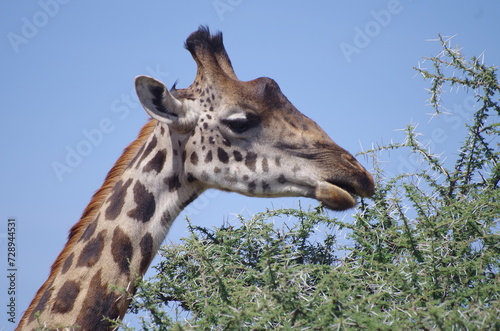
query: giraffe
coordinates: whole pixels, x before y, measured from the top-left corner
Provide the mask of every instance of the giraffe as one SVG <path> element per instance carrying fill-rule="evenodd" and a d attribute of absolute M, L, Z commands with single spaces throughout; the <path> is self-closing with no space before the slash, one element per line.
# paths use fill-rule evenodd
<path fill-rule="evenodd" d="M 41 326 L 51 329 L 75 327 L 81 330 L 103 330 L 112 328 L 110 320 L 122 320 L 135 290 L 134 281 L 143 276 L 176 217 L 185 207 L 207 189 L 212 188 L 260 197 L 301 196 L 314 198 L 333 210 L 344 210 L 356 206 L 356 196 L 369 197 L 374 193 L 374 182 L 371 176 L 350 153 L 340 147 L 313 121 L 298 111 L 283 94 L 275 81 L 264 77 L 249 81 L 240 81 L 235 74 L 223 44 L 222 33 L 211 34 L 208 27 L 202 26 L 187 38 L 185 45 L 197 64 L 196 78 L 189 88 L 168 90 L 164 84 L 150 77 L 140 76 L 135 79 L 136 92 L 143 107 L 152 118 L 142 128 L 136 140 L 127 147 L 107 175 L 102 186 L 94 195 L 79 220 L 70 230 L 68 241 L 52 266 L 48 278 L 38 291 L 22 318 L 16 330 L 32 330 Z"/>

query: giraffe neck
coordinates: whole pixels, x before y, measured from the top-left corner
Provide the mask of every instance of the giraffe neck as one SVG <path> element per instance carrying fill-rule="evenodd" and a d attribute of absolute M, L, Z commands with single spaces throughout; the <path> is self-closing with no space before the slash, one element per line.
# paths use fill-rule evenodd
<path fill-rule="evenodd" d="M 103 194 L 100 205 L 91 211 L 85 210 L 83 219 L 72 228 L 68 243 L 52 268 L 51 274 L 33 301 L 20 324 L 26 323 L 27 328 L 36 327 L 40 321 L 54 327 L 80 326 L 84 330 L 106 329 L 110 325 L 102 316 L 112 319 L 123 318 L 135 289 L 134 284 L 138 277 L 143 276 L 167 233 L 170 226 L 182 209 L 202 193 L 202 188 L 193 183 L 183 174 L 183 163 L 185 156 L 182 152 L 187 137 L 170 134 L 166 125 L 149 123 L 143 130 L 148 129 L 151 133 L 138 142 L 136 148 L 126 161 L 120 174 L 109 184 L 109 175 L 103 187 L 108 185 L 107 194 Z M 36 313 L 40 314 L 37 320 Z"/>

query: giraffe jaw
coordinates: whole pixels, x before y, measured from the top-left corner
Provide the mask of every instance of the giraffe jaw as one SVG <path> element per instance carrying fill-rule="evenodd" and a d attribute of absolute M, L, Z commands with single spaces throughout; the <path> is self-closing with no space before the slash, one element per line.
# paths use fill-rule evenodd
<path fill-rule="evenodd" d="M 335 184 L 330 182 L 322 181 L 316 186 L 314 194 L 315 199 L 321 201 L 327 208 L 338 211 L 344 210 L 352 208 L 356 205 L 356 199 L 354 195 L 347 190 L 350 188 L 343 188 Z"/>

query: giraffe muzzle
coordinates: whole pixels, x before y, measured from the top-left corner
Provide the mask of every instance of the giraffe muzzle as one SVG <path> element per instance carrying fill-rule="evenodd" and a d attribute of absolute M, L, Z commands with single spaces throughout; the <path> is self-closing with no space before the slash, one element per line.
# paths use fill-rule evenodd
<path fill-rule="evenodd" d="M 351 177 L 348 181 L 340 179 L 333 179 L 322 181 L 316 186 L 314 195 L 316 199 L 322 202 L 327 208 L 338 211 L 344 210 L 355 207 L 357 200 L 357 196 L 362 197 L 369 197 L 373 195 L 375 191 L 375 186 L 372 176 L 363 168 L 358 164 L 362 170 L 355 176 Z"/>

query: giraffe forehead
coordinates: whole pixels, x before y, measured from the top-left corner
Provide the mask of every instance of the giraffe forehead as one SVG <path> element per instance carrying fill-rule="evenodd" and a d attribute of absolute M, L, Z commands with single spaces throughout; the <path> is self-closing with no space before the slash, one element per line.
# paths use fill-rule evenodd
<path fill-rule="evenodd" d="M 228 106 L 232 105 L 236 108 L 250 108 L 257 112 L 273 110 L 278 111 L 292 112 L 296 109 L 293 106 L 283 94 L 275 81 L 266 77 L 262 77 L 249 81 L 241 81 L 237 79 L 222 77 L 222 79 L 212 79 L 207 75 L 201 75 L 189 88 L 172 91 L 172 95 L 179 99 L 184 99 L 195 100 L 194 104 L 206 111 L 209 106 L 213 107 L 209 111 L 221 112 L 220 105 Z"/>
<path fill-rule="evenodd" d="M 200 78 L 189 88 L 175 91 L 177 97 L 191 99 L 200 114 L 197 127 L 201 130 L 193 130 L 192 135 L 202 135 L 202 146 L 217 143 L 216 133 L 223 130 L 224 121 L 243 121 L 250 117 L 257 117 L 261 124 L 261 132 L 257 135 L 253 135 L 255 140 L 269 138 L 274 140 L 287 139 L 294 136 L 301 136 L 303 146 L 306 138 L 310 144 L 320 141 L 324 143 L 332 143 L 331 140 L 318 124 L 299 111 L 283 94 L 275 81 L 269 78 L 263 77 L 246 82 L 235 79 L 225 79 L 221 81 L 210 80 L 203 76 L 204 80 Z M 222 140 L 223 144 L 228 140 Z"/>
<path fill-rule="evenodd" d="M 211 92 L 212 97 L 199 97 L 198 100 L 200 115 L 198 125 L 207 129 L 211 122 L 218 122 L 222 120 L 231 121 L 246 120 L 250 116 L 257 116 L 263 123 L 272 126 L 281 126 L 283 129 L 283 123 L 293 123 L 292 129 L 303 129 L 314 128 L 321 130 L 317 124 L 295 108 L 295 107 L 281 92 L 253 93 L 237 91 L 232 92 L 222 91 L 223 96 L 216 92 Z"/>

